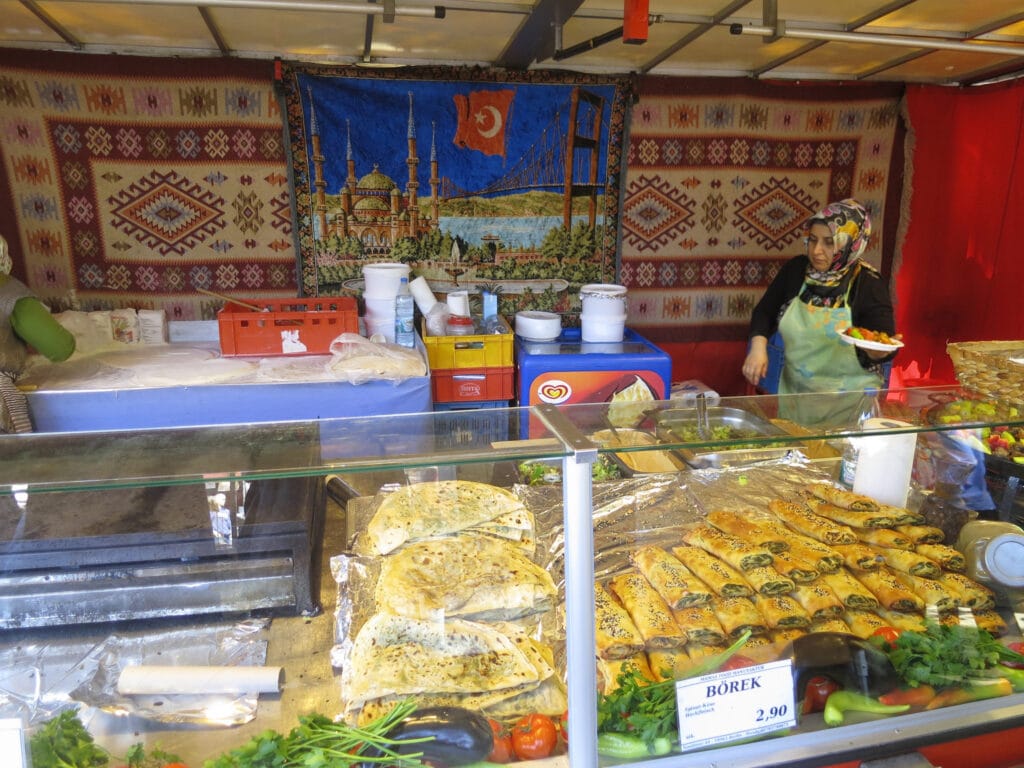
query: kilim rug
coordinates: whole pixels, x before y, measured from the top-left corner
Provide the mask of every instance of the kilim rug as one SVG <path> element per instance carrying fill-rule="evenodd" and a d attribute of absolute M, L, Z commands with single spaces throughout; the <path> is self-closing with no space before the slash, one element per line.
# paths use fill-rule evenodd
<path fill-rule="evenodd" d="M 244 297 L 295 296 L 297 291 L 290 192 L 283 140 L 283 121 L 274 90 L 271 63 L 159 59 L 0 51 L 0 231 L 9 242 L 16 272 L 53 309 L 105 309 L 125 307 L 164 309 L 171 319 L 207 319 L 222 302 L 197 295 L 198 288 Z"/>
<path fill-rule="evenodd" d="M 608 78 L 566 73 L 489 72 L 476 69 L 437 67 L 385 70 L 286 64 L 283 71 L 299 234 L 302 290 L 309 295 L 357 294 L 363 288 L 362 268 L 365 263 L 401 261 L 411 265 L 413 275 L 425 277 L 438 295 L 463 287 L 474 293 L 484 283 L 499 290 L 500 311 L 507 316 L 523 308 L 571 311 L 581 283 L 610 281 L 615 276 L 623 129 L 628 107 L 625 83 Z"/>
<path fill-rule="evenodd" d="M 808 216 L 830 201 L 853 196 L 872 212 L 873 235 L 866 258 L 887 273 L 891 262 L 898 217 L 902 167 L 902 137 L 899 115 L 900 86 L 805 86 L 726 80 L 693 80 L 650 78 L 639 83 L 639 99 L 632 112 L 622 215 L 621 282 L 629 288 L 629 324 L 651 340 L 663 342 L 723 341 L 745 339 L 752 308 L 783 262 L 803 251 L 803 226 Z"/>

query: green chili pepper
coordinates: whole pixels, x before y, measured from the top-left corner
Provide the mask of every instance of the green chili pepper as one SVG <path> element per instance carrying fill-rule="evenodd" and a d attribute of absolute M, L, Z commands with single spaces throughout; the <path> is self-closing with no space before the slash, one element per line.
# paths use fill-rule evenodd
<path fill-rule="evenodd" d="M 910 710 L 910 705 L 886 705 L 874 698 L 853 691 L 841 690 L 829 695 L 824 708 L 824 719 L 826 724 L 830 726 L 837 726 L 843 724 L 845 711 L 858 711 L 885 715 L 902 713 Z"/>
<path fill-rule="evenodd" d="M 672 741 L 667 737 L 656 737 L 649 746 L 641 737 L 620 733 L 600 733 L 597 740 L 597 750 L 599 754 L 608 757 L 624 759 L 638 759 L 643 757 L 660 756 L 670 754 L 672 747 Z"/>
<path fill-rule="evenodd" d="M 1007 679 L 1010 683 L 1014 692 L 1024 691 L 1024 670 L 1008 667 L 1004 665 L 997 665 L 990 670 L 998 677 Z"/>

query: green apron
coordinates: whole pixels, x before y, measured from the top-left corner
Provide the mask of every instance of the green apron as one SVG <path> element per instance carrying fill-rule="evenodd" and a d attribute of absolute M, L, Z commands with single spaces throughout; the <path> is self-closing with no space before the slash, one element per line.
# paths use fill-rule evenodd
<path fill-rule="evenodd" d="M 809 428 L 838 427 L 845 426 L 856 427 L 864 389 L 880 389 L 883 383 L 880 376 L 864 369 L 859 362 L 855 347 L 840 340 L 840 331 L 852 326 L 852 314 L 847 301 L 840 307 L 810 306 L 798 298 L 792 301 L 780 320 L 779 329 L 784 345 L 784 364 L 778 390 L 779 395 L 795 395 L 800 392 L 804 397 L 780 397 L 780 415 Z M 816 396 L 812 393 L 850 393 L 845 396 L 832 394 Z"/>

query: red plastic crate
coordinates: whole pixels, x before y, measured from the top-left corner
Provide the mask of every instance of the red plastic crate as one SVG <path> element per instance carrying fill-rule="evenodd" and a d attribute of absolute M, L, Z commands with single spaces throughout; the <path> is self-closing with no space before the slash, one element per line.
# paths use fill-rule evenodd
<path fill-rule="evenodd" d="M 514 387 L 514 366 L 503 367 L 463 368 L 435 370 L 431 372 L 433 398 L 436 403 L 491 401 L 508 401 L 513 397 Z"/>
<path fill-rule="evenodd" d="M 229 302 L 218 313 L 218 319 L 221 353 L 226 356 L 256 355 L 269 356 L 315 354 L 327 354 L 332 341 L 343 333 L 358 333 L 358 306 L 353 297 L 330 297 L 332 298 L 301 299 L 244 300 L 249 304 L 260 307 L 260 311 Z"/>

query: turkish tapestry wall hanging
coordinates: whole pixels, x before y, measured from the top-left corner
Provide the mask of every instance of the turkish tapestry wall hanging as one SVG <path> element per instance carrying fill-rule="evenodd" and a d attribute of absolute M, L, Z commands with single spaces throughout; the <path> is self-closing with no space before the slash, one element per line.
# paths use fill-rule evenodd
<path fill-rule="evenodd" d="M 627 88 L 620 82 L 600 78 L 444 68 L 385 70 L 286 65 L 283 69 L 299 235 L 302 289 L 306 295 L 356 294 L 363 288 L 362 267 L 368 263 L 401 261 L 410 264 L 413 276 L 423 276 L 437 295 L 464 288 L 474 294 L 485 284 L 499 292 L 500 311 L 507 316 L 523 307 L 568 310 L 580 284 L 614 279 L 622 137 Z"/>
<path fill-rule="evenodd" d="M 745 339 L 753 307 L 784 261 L 803 252 L 804 225 L 809 215 L 833 200 L 855 197 L 870 210 L 874 232 L 865 258 L 888 274 L 898 222 L 903 152 L 899 107 L 902 88 L 898 85 L 813 87 L 716 79 L 680 79 L 648 78 L 638 83 L 639 98 L 631 117 L 622 218 L 621 282 L 628 287 L 628 314 L 630 326 L 657 343 Z"/>
<path fill-rule="evenodd" d="M 197 288 L 250 297 L 297 295 L 293 223 L 281 110 L 274 89 L 272 63 L 158 59 L 0 51 L 0 228 L 15 258 L 15 272 L 53 309 L 109 309 L 121 307 L 164 309 L 170 319 L 209 319 L 222 301 L 197 295 Z"/>

